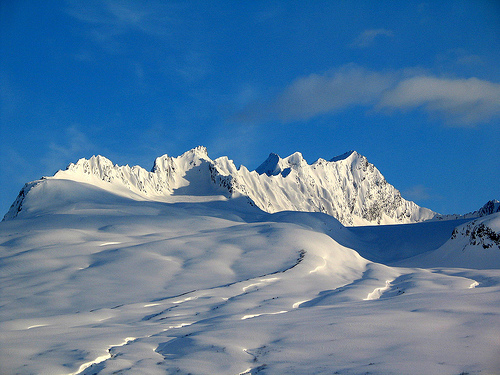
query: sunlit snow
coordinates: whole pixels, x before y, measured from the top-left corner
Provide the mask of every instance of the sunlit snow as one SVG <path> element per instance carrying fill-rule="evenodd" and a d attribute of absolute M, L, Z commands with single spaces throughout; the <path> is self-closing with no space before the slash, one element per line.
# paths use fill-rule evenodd
<path fill-rule="evenodd" d="M 23 198 L 21 210 L 0 224 L 0 374 L 439 374 L 495 374 L 500 372 L 500 249 L 495 242 L 500 229 L 500 212 L 470 221 L 442 221 L 386 226 L 346 227 L 330 216 L 319 212 L 264 212 L 242 196 L 226 197 L 205 189 L 204 195 L 183 195 L 161 201 L 75 179 L 44 179 Z M 466 233 L 485 234 L 471 239 Z"/>

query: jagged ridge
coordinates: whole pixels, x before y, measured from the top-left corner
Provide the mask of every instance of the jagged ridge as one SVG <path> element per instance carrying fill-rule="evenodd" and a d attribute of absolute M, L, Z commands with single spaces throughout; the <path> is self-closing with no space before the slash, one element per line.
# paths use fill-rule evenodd
<path fill-rule="evenodd" d="M 152 170 L 148 171 L 138 166 L 117 166 L 103 156 L 94 156 L 89 159 L 81 159 L 75 164 L 70 164 L 66 170 L 57 172 L 52 179 L 66 179 L 89 183 L 117 193 L 126 192 L 133 193 L 142 198 L 154 200 L 173 195 L 221 195 L 227 198 L 246 196 L 249 202 L 270 213 L 287 210 L 321 212 L 331 215 L 346 225 L 404 223 L 423 221 L 435 216 L 434 212 L 402 198 L 398 190 L 388 183 L 376 167 L 363 156 L 353 150 L 330 160 L 320 159 L 309 165 L 298 151 L 284 159 L 272 152 L 265 162 L 254 171 L 250 171 L 245 167 L 236 168 L 234 162 L 226 157 L 221 157 L 214 160 L 210 159 L 206 147 L 199 146 L 177 157 L 163 155 L 155 160 Z M 22 203 L 29 189 L 25 188 L 4 218 L 14 218 L 22 209 Z"/>
<path fill-rule="evenodd" d="M 437 214 L 432 220 L 447 220 L 468 219 L 472 219 L 487 216 L 495 213 L 500 212 L 500 201 L 495 199 L 489 201 L 485 204 L 478 210 L 467 213 L 462 215 L 458 214 L 451 214 L 445 215 Z"/>

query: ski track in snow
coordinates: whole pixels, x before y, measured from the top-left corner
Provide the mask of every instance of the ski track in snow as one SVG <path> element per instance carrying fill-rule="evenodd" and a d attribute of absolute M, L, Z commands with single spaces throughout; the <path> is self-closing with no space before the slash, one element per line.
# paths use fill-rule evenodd
<path fill-rule="evenodd" d="M 296 261 L 290 266 L 282 270 L 275 271 L 255 278 L 235 282 L 202 290 L 195 290 L 181 294 L 189 296 L 178 300 L 178 296 L 171 297 L 162 300 L 162 303 L 151 303 L 143 304 L 143 308 L 148 308 L 160 306 L 167 304 L 173 305 L 159 312 L 143 317 L 142 320 L 150 320 L 154 318 L 161 320 L 167 319 L 163 315 L 174 310 L 182 304 L 191 301 L 195 301 L 199 298 L 208 295 L 215 290 L 228 288 L 240 284 L 247 284 L 241 287 L 242 293 L 235 294 L 230 297 L 221 297 L 222 301 L 225 302 L 232 298 L 247 294 L 258 290 L 258 288 L 269 284 L 278 281 L 279 277 L 266 277 L 268 276 L 286 272 L 297 266 L 304 258 L 305 252 L 301 251 Z M 129 337 L 122 343 L 117 345 L 110 345 L 106 354 L 102 355 L 91 361 L 82 364 L 76 372 L 70 373 L 66 375 L 76 375 L 81 374 L 87 369 L 91 370 L 92 366 L 103 363 L 112 358 L 111 350 L 119 348 L 132 342 L 151 337 L 154 335 L 149 335 L 141 338 Z M 162 332 L 190 326 L 206 319 L 206 317 L 196 321 L 171 325 L 167 328 L 163 328 Z M 241 319 L 242 320 L 258 317 L 264 315 L 275 315 L 287 313 L 287 309 L 282 311 L 274 312 L 251 314 L 244 315 Z M 46 325 L 36 325 L 27 328 L 31 328 Z M 119 306 L 124 310 L 128 306 Z M 215 304 L 212 300 L 209 305 Z M 182 313 L 178 316 L 184 316 Z M 213 311 L 212 307 L 209 311 Z M 192 296 L 188 295 L 196 294 Z"/>
<path fill-rule="evenodd" d="M 264 285 L 265 283 L 269 283 L 280 279 L 276 277 L 272 277 L 274 278 L 260 279 L 256 282 L 243 287 L 242 290 L 245 292 L 251 288 L 252 288 Z"/>
<path fill-rule="evenodd" d="M 102 246 L 114 245 L 121 244 L 121 242 L 106 242 L 99 245 L 99 246 L 103 247 Z"/>
<path fill-rule="evenodd" d="M 266 290 L 280 283 L 287 282 L 286 278 L 274 276 L 280 274 L 285 276 L 288 271 L 294 270 L 310 275 L 316 273 L 306 269 L 302 270 L 295 267 L 308 261 L 306 252 L 301 252 L 295 262 L 285 269 L 271 272 L 254 278 L 183 293 L 179 296 L 173 296 L 157 302 L 143 303 L 138 303 L 113 307 L 116 312 L 116 316 L 127 315 L 127 311 L 136 311 L 136 304 L 147 310 L 156 309 L 158 310 L 147 315 L 142 315 L 142 321 L 161 322 L 172 322 L 167 326 L 141 337 L 128 337 L 119 344 L 109 344 L 106 352 L 92 360 L 80 364 L 77 371 L 68 373 L 68 375 L 89 374 L 107 367 L 106 363 L 117 358 L 121 348 L 125 346 L 132 346 L 146 340 L 151 340 L 155 337 L 163 337 L 162 334 L 204 324 L 203 322 L 213 320 L 223 315 L 217 313 L 218 309 L 252 295 L 267 295 Z M 290 310 L 281 309 L 259 308 L 259 305 L 265 305 L 263 296 L 253 300 L 253 307 L 247 308 L 249 312 L 236 318 L 242 321 L 252 320 L 256 318 L 270 318 L 290 313 Z M 354 279 L 333 289 L 328 293 L 335 294 L 341 302 L 341 294 L 353 288 L 365 288 L 364 283 L 374 283 L 374 269 L 369 268 L 364 270 L 360 278 Z M 415 274 L 416 270 L 406 270 L 407 273 L 400 274 L 397 279 L 385 280 L 385 286 L 373 288 L 363 300 L 378 300 L 383 294 L 396 285 L 391 284 L 396 280 L 405 280 Z M 315 300 L 314 296 L 310 296 L 310 298 L 291 303 L 292 311 L 299 311 L 301 306 Z M 248 367 L 240 374 L 259 372 L 258 367 Z M 320 265 L 315 267 L 313 271 L 318 271 L 318 267 L 323 268 L 327 266 L 326 258 L 320 258 Z M 475 288 L 479 284 L 476 280 L 465 279 L 473 282 L 468 284 L 468 288 Z M 36 324 L 26 327 L 28 329 L 45 327 L 49 324 Z M 157 350 L 161 340 L 153 340 L 153 347 Z M 111 319 L 105 316 L 98 318 L 96 322 Z M 255 308 L 268 311 L 251 312 Z M 100 310 L 93 312 L 100 314 Z"/>
<path fill-rule="evenodd" d="M 289 312 L 286 310 L 281 310 L 283 311 L 273 312 L 268 313 L 254 314 L 245 315 L 240 319 L 243 320 L 244 320 L 261 316 L 266 315 L 276 315 L 285 313 Z"/>

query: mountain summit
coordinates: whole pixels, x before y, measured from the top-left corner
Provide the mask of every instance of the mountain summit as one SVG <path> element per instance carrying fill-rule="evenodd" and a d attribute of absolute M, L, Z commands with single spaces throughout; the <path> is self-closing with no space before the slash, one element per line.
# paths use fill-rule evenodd
<path fill-rule="evenodd" d="M 433 211 L 419 206 L 402 198 L 400 192 L 387 182 L 379 170 L 364 157 L 355 151 L 349 151 L 328 161 L 321 158 L 309 165 L 300 153 L 296 152 L 285 158 L 273 153 L 253 172 L 242 166 L 237 168 L 232 160 L 222 157 L 212 160 L 205 147 L 199 146 L 177 157 L 165 155 L 157 157 L 150 172 L 139 166 L 119 166 L 102 156 L 93 156 L 89 159 L 81 159 L 69 165 L 66 170 L 59 171 L 52 177 L 26 184 L 4 219 L 10 219 L 29 209 L 33 210 L 36 205 L 26 205 L 26 198 L 35 190 L 51 184 L 53 180 L 69 180 L 89 184 L 121 196 L 142 200 L 162 200 L 177 196 L 201 196 L 227 199 L 244 196 L 249 202 L 266 212 L 293 211 L 323 212 L 336 218 L 345 225 L 360 225 L 410 223 L 430 219 L 436 215 Z"/>

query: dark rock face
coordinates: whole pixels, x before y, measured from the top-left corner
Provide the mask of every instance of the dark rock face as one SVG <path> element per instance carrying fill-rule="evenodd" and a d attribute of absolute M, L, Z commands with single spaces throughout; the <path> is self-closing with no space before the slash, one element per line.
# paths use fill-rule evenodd
<path fill-rule="evenodd" d="M 475 220 L 460 229 L 456 228 L 453 232 L 451 238 L 456 239 L 459 235 L 464 236 L 468 238 L 468 245 L 476 246 L 479 245 L 486 249 L 496 247 L 500 250 L 500 234 L 488 226 L 483 223 L 477 223 L 477 220 Z"/>
<path fill-rule="evenodd" d="M 500 212 L 500 201 L 496 200 L 490 200 L 482 207 L 478 210 L 478 216 L 480 217 L 489 215 L 498 212 Z"/>
<path fill-rule="evenodd" d="M 4 216 L 2 220 L 3 221 L 15 218 L 23 209 L 23 205 L 24 201 L 30 190 L 40 183 L 43 180 L 38 180 L 30 183 L 26 183 L 19 193 L 9 210 Z"/>

